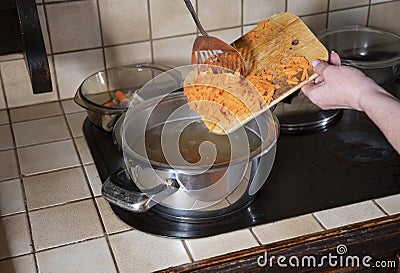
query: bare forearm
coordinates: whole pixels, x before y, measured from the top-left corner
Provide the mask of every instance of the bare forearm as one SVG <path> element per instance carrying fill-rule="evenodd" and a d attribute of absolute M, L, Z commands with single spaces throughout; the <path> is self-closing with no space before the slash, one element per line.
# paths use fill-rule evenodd
<path fill-rule="evenodd" d="M 379 87 L 375 87 L 378 88 L 378 92 L 371 92 L 366 96 L 360 99 L 360 107 L 378 127 L 383 133 L 395 149 L 400 153 L 400 101 L 396 98 Z"/>
<path fill-rule="evenodd" d="M 383 133 L 394 148 L 400 153 L 400 101 L 374 82 L 374 81 L 359 70 L 355 68 L 346 66 L 341 66 L 340 58 L 337 53 L 331 51 L 330 60 L 330 64 L 317 60 L 313 62 L 313 69 L 319 75 L 315 80 L 302 87 L 303 93 L 314 103 L 323 109 L 334 109 L 338 108 L 349 109 L 353 109 L 365 112 Z"/>

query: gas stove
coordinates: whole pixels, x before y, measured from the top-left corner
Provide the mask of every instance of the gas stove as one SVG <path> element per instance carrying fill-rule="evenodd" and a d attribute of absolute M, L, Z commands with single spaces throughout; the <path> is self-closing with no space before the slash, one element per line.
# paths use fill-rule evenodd
<path fill-rule="evenodd" d="M 345 110 L 335 113 L 336 120 L 327 126 L 305 132 L 297 132 L 281 133 L 278 140 L 276 156 L 273 168 L 266 182 L 252 202 L 233 213 L 207 219 L 197 220 L 169 216 L 159 204 L 146 212 L 134 213 L 111 204 L 114 213 L 123 221 L 136 229 L 156 235 L 179 238 L 197 238 L 219 234 L 331 208 L 400 193 L 400 156 L 391 146 L 379 130 L 364 113 L 352 110 Z M 124 166 L 123 156 L 113 143 L 112 135 L 99 129 L 86 120 L 83 126 L 83 131 L 89 146 L 100 177 L 103 182 L 113 173 Z M 123 181 L 125 188 L 136 190 L 133 181 Z M 398 97 L 399 85 L 393 85 L 392 90 Z"/>

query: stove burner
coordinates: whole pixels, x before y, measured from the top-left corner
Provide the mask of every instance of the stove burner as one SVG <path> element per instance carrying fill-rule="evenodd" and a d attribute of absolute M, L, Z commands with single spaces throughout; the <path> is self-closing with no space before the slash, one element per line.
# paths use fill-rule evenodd
<path fill-rule="evenodd" d="M 387 141 L 383 135 L 367 116 L 356 111 L 348 111 L 346 116 L 341 121 L 341 126 L 335 130 L 335 126 L 318 135 L 314 134 L 308 136 L 311 141 L 301 142 L 300 149 L 304 156 L 313 164 L 324 169 L 329 172 L 352 177 L 373 178 L 379 178 L 400 176 L 400 163 L 397 153 Z"/>
<path fill-rule="evenodd" d="M 294 97 L 292 97 L 290 103 L 283 102 L 278 104 L 274 112 L 277 116 L 279 120 L 281 132 L 287 134 L 311 132 L 323 130 L 331 126 L 340 119 L 342 112 L 339 110 L 322 110 L 311 102 L 301 91 Z"/>
<path fill-rule="evenodd" d="M 394 152 L 394 151 L 389 144 L 381 134 L 376 134 L 360 130 L 353 130 L 351 131 L 340 131 L 336 136 L 328 135 L 327 136 L 324 143 L 325 149 L 334 156 L 338 158 L 342 158 L 347 161 L 351 161 L 363 163 L 382 161 L 390 157 Z"/>

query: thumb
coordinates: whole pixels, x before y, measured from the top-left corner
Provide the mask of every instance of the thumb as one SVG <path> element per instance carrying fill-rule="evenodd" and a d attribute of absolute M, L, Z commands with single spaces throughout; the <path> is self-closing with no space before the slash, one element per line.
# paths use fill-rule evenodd
<path fill-rule="evenodd" d="M 312 61 L 313 70 L 319 75 L 323 75 L 323 74 L 325 70 L 325 69 L 329 67 L 329 64 L 323 61 L 319 60 L 316 60 Z"/>

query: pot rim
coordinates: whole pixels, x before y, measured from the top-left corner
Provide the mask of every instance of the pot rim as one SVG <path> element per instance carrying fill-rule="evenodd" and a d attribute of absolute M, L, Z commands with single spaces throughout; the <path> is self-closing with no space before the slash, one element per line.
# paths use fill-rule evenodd
<path fill-rule="evenodd" d="M 271 112 L 271 115 L 273 119 L 273 125 L 275 126 L 275 130 L 268 130 L 266 138 L 259 146 L 248 155 L 242 156 L 226 162 L 217 163 L 212 165 L 209 169 L 216 169 L 225 168 L 232 164 L 236 165 L 247 161 L 248 162 L 253 160 L 259 158 L 267 153 L 276 145 L 279 134 L 279 122 L 276 116 Z M 127 153 L 143 162 L 149 162 L 153 168 L 163 170 L 173 168 L 169 164 L 163 163 L 149 159 L 139 154 L 133 150 L 130 146 L 126 144 L 125 133 L 124 127 L 121 129 L 122 145 L 122 150 L 124 154 Z M 195 171 L 198 169 L 203 169 L 205 165 L 194 166 L 178 165 L 174 165 L 174 167 L 180 168 L 176 171 L 186 172 L 191 170 Z M 175 92 L 168 95 L 168 99 L 174 99 L 174 97 L 185 97 L 182 92 Z M 146 104 L 140 108 L 145 108 L 149 106 Z M 123 124 L 125 124 L 126 115 L 125 116 Z M 254 132 L 255 134 L 254 130 L 249 129 Z M 256 134 L 257 136 L 260 134 Z"/>
<path fill-rule="evenodd" d="M 355 25 L 357 26 L 348 26 L 337 28 L 328 29 L 318 34 L 318 39 L 320 40 L 324 38 L 329 35 L 333 34 L 349 32 L 367 32 L 381 34 L 393 37 L 393 38 L 398 40 L 400 45 L 400 36 L 394 33 L 387 31 L 374 28 Z M 397 56 L 380 61 L 364 61 L 354 60 L 346 58 L 342 58 L 342 63 L 346 65 L 351 65 L 363 69 L 367 69 L 382 68 L 394 66 L 400 64 L 400 53 Z"/>
<path fill-rule="evenodd" d="M 278 140 L 274 140 L 268 147 L 263 150 L 259 147 L 250 153 L 249 157 L 243 156 L 230 161 L 214 164 L 211 165 L 210 170 L 214 170 L 228 167 L 230 164 L 236 165 L 244 162 L 248 162 L 261 157 L 270 151 L 276 144 Z M 196 166 L 174 165 L 173 167 L 168 164 L 163 163 L 148 159 L 130 149 L 129 153 L 133 153 L 134 157 L 142 162 L 149 162 L 154 169 L 159 170 L 164 170 L 174 168 L 174 171 L 185 173 L 190 173 L 190 171 L 197 171 L 198 169 L 202 169 L 203 165 Z M 126 153 L 125 148 L 122 148 L 124 154 Z M 122 146 L 125 147 L 127 146 Z"/>

